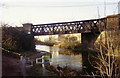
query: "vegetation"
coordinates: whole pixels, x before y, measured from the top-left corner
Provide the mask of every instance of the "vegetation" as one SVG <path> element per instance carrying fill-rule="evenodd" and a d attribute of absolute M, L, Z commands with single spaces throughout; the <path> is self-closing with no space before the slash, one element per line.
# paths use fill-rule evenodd
<path fill-rule="evenodd" d="M 120 73 L 120 63 L 116 61 L 120 61 L 120 59 L 117 59 L 117 57 L 120 57 L 120 56 L 117 55 L 116 57 L 116 54 L 111 44 L 111 43 L 108 42 L 107 44 L 107 48 L 102 42 L 98 44 L 101 46 L 97 47 L 98 51 L 101 51 L 97 54 L 99 55 L 94 56 L 96 55 L 91 55 L 90 53 L 89 58 L 89 60 L 92 66 L 98 70 L 98 73 L 94 73 L 95 75 L 98 74 L 102 77 L 113 78 L 119 78 L 120 76 L 119 71 Z M 90 60 L 93 59 L 94 59 L 94 61 Z"/>
<path fill-rule="evenodd" d="M 28 51 L 34 48 L 31 47 L 34 47 L 32 39 L 32 36 L 28 34 L 24 31 L 22 27 L 8 27 L 8 25 L 3 25 L 2 28 L 2 47 L 8 50 L 13 51 L 19 52 L 24 51 Z"/>
<path fill-rule="evenodd" d="M 55 44 L 55 46 L 57 46 L 67 49 L 74 51 L 76 51 L 76 52 L 81 50 L 80 46 L 81 46 L 79 42 L 77 41 L 77 37 L 73 36 L 68 36 L 70 35 L 66 36 L 63 36 L 60 43 Z"/>
<path fill-rule="evenodd" d="M 52 46 L 56 43 L 48 41 L 43 42 L 36 39 L 35 40 L 35 44 L 39 45 L 43 45 Z"/>

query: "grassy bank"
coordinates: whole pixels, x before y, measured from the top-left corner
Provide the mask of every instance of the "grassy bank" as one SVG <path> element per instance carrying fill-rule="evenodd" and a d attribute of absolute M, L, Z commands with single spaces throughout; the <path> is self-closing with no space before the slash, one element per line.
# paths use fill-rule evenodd
<path fill-rule="evenodd" d="M 43 42 L 41 41 L 35 40 L 35 44 L 38 45 L 42 45 L 53 46 L 55 43 L 48 41 Z"/>

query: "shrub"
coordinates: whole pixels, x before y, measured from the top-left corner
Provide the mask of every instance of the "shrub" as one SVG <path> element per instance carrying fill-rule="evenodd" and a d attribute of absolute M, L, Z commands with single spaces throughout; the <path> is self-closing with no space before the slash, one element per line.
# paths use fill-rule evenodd
<path fill-rule="evenodd" d="M 22 27 L 13 27 L 3 26 L 2 29 L 2 47 L 9 50 L 14 51 L 18 51 L 16 52 L 23 51 L 27 51 L 33 49 L 31 48 L 35 46 L 34 45 L 33 42 L 34 44 L 33 39 L 31 35 L 26 33 L 23 29 Z"/>

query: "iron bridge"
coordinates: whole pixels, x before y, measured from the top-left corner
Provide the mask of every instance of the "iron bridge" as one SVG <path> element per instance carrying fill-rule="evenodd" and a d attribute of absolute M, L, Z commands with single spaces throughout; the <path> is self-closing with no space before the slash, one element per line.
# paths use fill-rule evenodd
<path fill-rule="evenodd" d="M 104 30 L 106 26 L 106 19 L 104 18 L 100 18 L 102 19 L 96 19 L 88 20 L 78 21 L 66 22 L 54 23 L 46 24 L 32 25 L 32 32 L 34 36 L 41 35 L 48 35 L 63 34 L 68 34 L 77 33 L 81 33 L 96 32 L 100 32 Z"/>

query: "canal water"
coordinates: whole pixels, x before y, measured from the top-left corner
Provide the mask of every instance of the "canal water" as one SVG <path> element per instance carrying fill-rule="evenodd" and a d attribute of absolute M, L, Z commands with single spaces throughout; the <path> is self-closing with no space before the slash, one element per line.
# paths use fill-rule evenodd
<path fill-rule="evenodd" d="M 56 67 L 59 63 L 59 66 L 63 67 L 67 66 L 71 68 L 72 69 L 80 71 L 82 68 L 82 54 L 81 53 L 77 54 L 74 53 L 68 50 L 63 49 L 56 47 L 52 47 L 44 45 L 36 45 L 36 50 L 38 50 L 42 51 L 40 50 L 45 51 L 51 53 L 50 64 L 51 65 L 55 66 Z"/>

